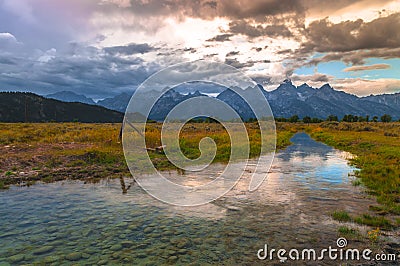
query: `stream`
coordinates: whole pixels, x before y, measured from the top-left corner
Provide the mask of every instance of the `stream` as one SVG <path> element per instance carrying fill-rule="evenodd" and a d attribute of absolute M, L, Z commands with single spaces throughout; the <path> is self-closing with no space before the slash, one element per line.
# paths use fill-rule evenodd
<path fill-rule="evenodd" d="M 21 265 L 25 264 L 50 265 L 150 265 L 173 264 L 210 265 L 231 265 L 280 264 L 279 260 L 269 261 L 259 261 L 256 252 L 266 244 L 274 249 L 309 248 L 321 249 L 336 245 L 339 223 L 331 219 L 331 213 L 337 210 L 345 210 L 354 215 L 364 213 L 375 201 L 367 197 L 362 188 L 353 186 L 349 176 L 355 169 L 347 163 L 352 154 L 336 150 L 313 140 L 306 133 L 298 133 L 291 140 L 293 145 L 275 155 L 274 161 L 267 178 L 256 192 L 248 192 L 248 184 L 252 170 L 246 169 L 245 174 L 233 190 L 214 202 L 197 207 L 176 207 L 159 202 L 147 194 L 135 184 L 123 195 L 119 179 L 104 180 L 96 184 L 86 184 L 80 181 L 64 181 L 51 184 L 38 184 L 28 188 L 15 186 L 0 192 L 0 265 Z M 195 184 L 208 176 L 206 171 L 198 176 L 191 174 L 179 175 L 173 171 L 169 173 L 170 179 L 183 180 L 187 183 Z M 311 265 L 339 265 L 328 260 L 307 262 Z M 349 241 L 348 247 L 368 247 L 361 241 Z M 215 164 L 207 170 L 213 172 L 223 170 L 223 165 Z M 297 265 L 305 265 L 300 260 Z M 296 265 L 295 261 L 287 265 Z M 133 180 L 126 179 L 127 184 Z"/>

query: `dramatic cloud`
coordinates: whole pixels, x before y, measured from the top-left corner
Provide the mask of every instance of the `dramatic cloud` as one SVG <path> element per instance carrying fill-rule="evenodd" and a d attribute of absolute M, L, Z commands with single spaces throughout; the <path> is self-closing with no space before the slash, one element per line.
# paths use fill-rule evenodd
<path fill-rule="evenodd" d="M 38 93 L 45 94 L 50 93 L 55 91 L 68 90 L 87 95 L 96 98 L 102 98 L 106 96 L 110 96 L 125 90 L 131 90 L 140 84 L 146 78 L 153 73 L 161 68 L 160 65 L 145 63 L 143 59 L 134 56 L 126 57 L 121 57 L 119 53 L 115 54 L 105 53 L 104 50 L 86 46 L 77 43 L 73 43 L 67 53 L 59 53 L 54 49 L 26 57 L 22 57 L 10 54 L 0 56 L 0 64 L 8 64 L 7 71 L 0 70 L 0 84 L 2 84 L 2 89 L 11 90 L 32 90 Z"/>
<path fill-rule="evenodd" d="M 328 83 L 335 89 L 344 91 L 348 93 L 355 94 L 361 96 L 367 96 L 373 94 L 394 93 L 399 91 L 400 85 L 400 80 L 394 79 L 377 79 L 371 80 L 360 78 L 354 78 L 338 79 L 333 76 L 319 73 L 316 73 L 312 75 L 296 75 L 292 76 L 292 80 L 296 86 L 306 83 L 314 88 L 318 88 L 327 83 Z"/>
<path fill-rule="evenodd" d="M 400 27 L 400 13 L 396 13 L 385 17 L 378 18 L 370 22 L 365 22 L 361 19 L 353 21 L 346 21 L 335 24 L 326 19 L 312 22 L 306 30 L 307 42 L 303 44 L 302 50 L 308 52 L 314 51 L 317 52 L 345 52 L 364 49 L 389 48 L 396 48 L 400 47 L 400 31 L 398 30 Z"/>
<path fill-rule="evenodd" d="M 250 67 L 254 65 L 254 63 L 250 61 L 246 62 L 243 63 L 239 61 L 235 58 L 226 58 L 225 60 L 225 64 L 226 64 L 230 65 L 236 68 L 239 68 Z"/>
<path fill-rule="evenodd" d="M 262 36 L 271 37 L 276 37 L 280 36 L 285 37 L 287 38 L 292 36 L 292 34 L 286 25 L 273 25 L 261 26 L 263 25 L 252 26 L 249 22 L 242 20 L 238 21 L 234 21 L 229 24 L 230 28 L 230 32 L 234 34 L 243 34 L 248 36 L 249 37 L 253 38 Z"/>
<path fill-rule="evenodd" d="M 241 52 L 237 51 L 232 51 L 228 53 L 227 52 L 226 57 L 228 57 L 237 55 Z"/>
<path fill-rule="evenodd" d="M 218 35 L 212 38 L 207 40 L 209 42 L 219 42 L 230 41 L 230 37 L 234 36 L 234 34 L 222 34 Z"/>
<path fill-rule="evenodd" d="M 341 79 L 333 80 L 331 83 L 335 89 L 343 90 L 344 91 L 361 96 L 367 96 L 371 94 L 375 94 L 392 93 L 399 92 L 400 84 L 400 80 L 394 79 L 378 79 L 372 80 L 357 78 L 359 79 Z"/>
<path fill-rule="evenodd" d="M 144 43 L 146 44 L 132 44 L 124 46 L 117 46 L 104 48 L 105 51 L 113 55 L 117 54 L 126 55 L 143 54 L 152 51 L 156 50 L 156 49 L 148 44 Z"/>
<path fill-rule="evenodd" d="M 336 61 L 342 61 L 348 64 L 350 63 L 356 65 L 365 63 L 365 59 L 370 58 L 378 58 L 387 59 L 396 58 L 400 58 L 400 48 L 396 48 L 392 49 L 381 48 L 381 49 L 366 50 L 362 50 L 346 52 L 339 52 L 329 53 L 321 57 L 311 59 L 306 65 L 316 65 L 323 62 Z"/>
<path fill-rule="evenodd" d="M 312 75 L 293 75 L 291 76 L 291 80 L 297 85 L 299 85 L 305 83 L 313 87 L 320 87 L 324 84 L 328 83 L 332 83 L 334 81 L 334 77 L 333 76 L 319 73 L 315 73 Z"/>
<path fill-rule="evenodd" d="M 375 70 L 388 69 L 390 68 L 390 65 L 386 64 L 374 64 L 374 65 L 356 66 L 349 67 L 344 69 L 343 71 L 345 72 L 349 72 L 353 71 L 357 72 L 358 71 Z"/>
<path fill-rule="evenodd" d="M 223 0 L 13 0 L 0 0 L 0 90 L 17 89 L 46 93 L 63 90 L 70 90 L 98 98 L 102 98 L 136 86 L 157 70 L 170 65 L 190 60 L 209 59 L 227 63 L 265 83 L 268 89 L 273 88 L 284 79 L 290 77 L 296 82 L 310 82 L 316 85 L 328 82 L 350 91 L 353 83 L 355 93 L 363 93 L 381 89 L 386 92 L 398 88 L 395 81 L 381 77 L 395 77 L 394 68 L 399 65 L 400 55 L 400 8 L 398 0 Z M 347 68 L 343 70 L 343 64 L 328 63 L 332 61 L 338 61 L 347 64 Z M 330 67 L 320 68 L 319 64 L 327 62 Z M 363 70 L 369 70 L 370 77 L 364 74 Z M 380 82 L 368 81 L 372 77 Z M 303 66 L 309 70 L 301 73 Z M 324 73 L 318 73 L 318 69 L 324 69 Z M 362 90 L 362 85 L 369 89 Z"/>
<path fill-rule="evenodd" d="M 263 18 L 266 16 L 271 16 L 288 13 L 304 13 L 305 9 L 301 1 L 293 0 L 288 0 L 284 1 L 278 0 L 255 0 L 251 1 L 233 0 L 182 0 L 178 1 L 162 0 L 148 0 L 144 1 L 140 0 L 131 0 L 129 6 L 125 4 L 126 9 L 128 9 L 136 15 L 145 17 L 174 16 L 179 18 L 190 17 L 197 17 L 207 19 L 218 17 L 225 17 L 233 19 L 256 18 Z M 110 0 L 102 2 L 105 3 L 115 4 L 121 7 L 122 1 Z"/>

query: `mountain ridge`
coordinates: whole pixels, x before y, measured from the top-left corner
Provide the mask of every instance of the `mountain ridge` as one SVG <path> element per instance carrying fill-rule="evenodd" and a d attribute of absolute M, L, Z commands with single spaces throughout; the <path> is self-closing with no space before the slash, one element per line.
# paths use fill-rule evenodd
<path fill-rule="evenodd" d="M 116 122 L 121 122 L 123 119 L 123 113 L 114 110 L 110 110 L 100 106 L 87 104 L 76 102 L 65 102 L 40 96 L 33 93 L 19 92 L 0 92 L 0 121 L 3 122 L 81 122 L 95 123 Z"/>
<path fill-rule="evenodd" d="M 385 114 L 390 114 L 395 120 L 400 119 L 400 93 L 389 94 L 373 95 L 362 97 L 334 89 L 331 85 L 327 83 L 318 88 L 314 88 L 305 83 L 299 86 L 295 86 L 290 79 L 286 79 L 275 90 L 267 91 L 259 84 L 252 88 L 248 88 L 244 91 L 251 91 L 248 89 L 262 88 L 262 92 L 268 101 L 275 117 L 288 118 L 296 114 L 301 118 L 308 116 L 324 119 L 331 115 L 341 118 L 345 115 L 349 114 L 366 117 L 381 116 Z M 205 88 L 209 91 L 213 90 L 208 86 L 204 86 L 197 84 L 192 88 L 190 92 L 186 94 L 180 93 L 183 91 L 190 91 L 190 84 L 185 84 L 184 86 L 175 88 L 170 90 L 161 97 L 150 114 L 150 119 L 157 120 L 163 120 L 170 110 L 181 102 L 189 98 L 201 95 L 206 97 L 207 95 L 196 89 Z M 221 100 L 230 105 L 243 119 L 247 120 L 254 117 L 250 107 L 236 94 L 231 89 L 227 88 L 223 91 L 219 86 L 216 90 L 221 91 L 216 98 Z M 97 102 L 96 106 L 101 106 L 108 109 L 124 113 L 132 95 L 131 93 L 124 92 L 113 97 L 104 99 Z M 79 95 L 87 99 L 93 100 L 83 95 Z"/>
<path fill-rule="evenodd" d="M 380 116 L 387 113 L 398 119 L 400 118 L 400 93 L 377 95 L 373 95 L 362 97 L 334 89 L 331 85 L 327 83 L 318 88 L 314 88 L 305 83 L 297 87 L 288 79 L 282 83 L 273 91 L 262 90 L 264 95 L 268 100 L 275 117 L 283 117 L 287 118 L 294 115 L 301 117 L 308 116 L 317 117 L 323 119 L 331 115 L 342 117 L 347 114 L 351 114 L 361 116 Z M 234 98 L 228 99 L 231 97 L 235 97 L 235 94 L 227 93 L 228 88 L 216 97 L 229 104 L 237 106 L 235 110 L 241 114 L 244 118 L 248 118 L 252 115 L 248 111 L 249 107 L 243 104 L 243 101 Z M 126 106 L 122 103 L 117 104 L 121 95 L 112 98 L 108 98 L 107 101 L 114 102 L 114 105 L 120 106 L 114 110 L 124 111 L 129 101 L 130 97 L 128 93 L 124 94 Z M 114 109 L 112 105 L 102 105 L 111 109 Z M 177 97 L 177 101 L 183 97 Z"/>
<path fill-rule="evenodd" d="M 76 92 L 68 91 L 62 91 L 51 94 L 45 95 L 44 97 L 61 101 L 66 102 L 79 102 L 87 104 L 95 105 L 96 104 L 94 100 L 91 98 L 85 96 L 85 95 L 74 93 Z"/>

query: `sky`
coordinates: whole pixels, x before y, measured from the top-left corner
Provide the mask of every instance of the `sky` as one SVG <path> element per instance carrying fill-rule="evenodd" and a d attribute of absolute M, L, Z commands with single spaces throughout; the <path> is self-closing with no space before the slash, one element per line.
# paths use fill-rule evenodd
<path fill-rule="evenodd" d="M 30 91 L 40 94 L 48 94 L 60 91 L 71 91 L 97 99 L 109 97 L 134 89 L 152 74 L 173 64 L 202 59 L 225 63 L 238 68 L 268 90 L 274 90 L 285 78 L 290 78 L 296 86 L 305 83 L 317 88 L 328 82 L 336 89 L 361 96 L 376 94 L 400 92 L 400 0 L 247 0 L 43 0 L 0 0 L 0 91 Z"/>

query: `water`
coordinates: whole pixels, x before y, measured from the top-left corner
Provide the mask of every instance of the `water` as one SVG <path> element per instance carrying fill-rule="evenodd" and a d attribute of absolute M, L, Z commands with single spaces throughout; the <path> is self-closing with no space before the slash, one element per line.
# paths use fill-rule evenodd
<path fill-rule="evenodd" d="M 313 141 L 303 132 L 292 137 L 293 145 L 277 154 L 267 179 L 257 191 L 251 193 L 247 190 L 252 168 L 248 168 L 244 177 L 230 193 L 215 202 L 195 208 L 185 208 L 169 206 L 155 200 L 136 186 L 132 186 L 126 195 L 122 194 L 120 180 L 105 180 L 97 184 L 85 184 L 81 182 L 64 181 L 52 184 L 38 185 L 29 188 L 13 187 L 9 190 L 0 192 L 0 265 L 18 265 L 35 263 L 39 265 L 71 265 L 116 264 L 139 265 L 180 264 L 204 265 L 208 264 L 243 265 L 266 264 L 259 261 L 256 254 L 266 243 L 272 248 L 311 248 L 320 249 L 336 245 L 338 223 L 331 219 L 330 214 L 337 209 L 346 210 L 355 214 L 365 212 L 373 201 L 367 198 L 359 189 L 352 186 L 348 174 L 354 170 L 346 161 L 351 155 Z M 192 184 L 201 183 L 206 176 L 181 176 L 171 171 L 170 178 Z M 211 172 L 222 170 L 223 165 L 212 165 Z M 349 247 L 365 245 L 361 242 L 349 243 Z M 327 261 L 314 264 L 331 263 Z"/>

